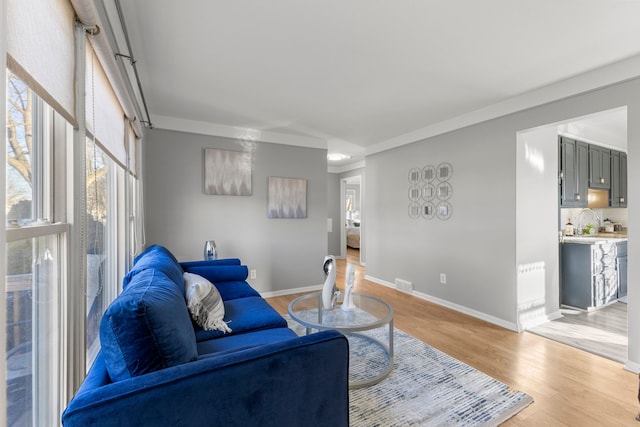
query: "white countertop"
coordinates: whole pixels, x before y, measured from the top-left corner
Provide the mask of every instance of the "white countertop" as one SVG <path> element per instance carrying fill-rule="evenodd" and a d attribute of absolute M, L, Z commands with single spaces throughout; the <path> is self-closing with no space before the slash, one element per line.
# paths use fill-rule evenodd
<path fill-rule="evenodd" d="M 560 241 L 563 243 L 570 243 L 591 244 L 605 242 L 620 242 L 628 240 L 626 233 L 607 233 L 601 232 L 601 233 L 590 235 L 568 236 L 562 236 Z"/>

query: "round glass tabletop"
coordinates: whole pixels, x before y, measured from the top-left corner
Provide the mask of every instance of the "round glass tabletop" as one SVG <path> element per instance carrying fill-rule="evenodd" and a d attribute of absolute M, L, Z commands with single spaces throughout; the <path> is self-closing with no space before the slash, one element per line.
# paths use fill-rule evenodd
<path fill-rule="evenodd" d="M 389 324 L 393 317 L 393 310 L 389 304 L 374 296 L 355 293 L 352 294 L 355 309 L 347 311 L 343 310 L 338 302 L 334 309 L 326 310 L 322 309 L 322 292 L 317 292 L 298 297 L 289 304 L 288 312 L 293 319 L 308 328 L 319 329 L 334 329 L 345 332 L 353 332 L 374 329 Z"/>

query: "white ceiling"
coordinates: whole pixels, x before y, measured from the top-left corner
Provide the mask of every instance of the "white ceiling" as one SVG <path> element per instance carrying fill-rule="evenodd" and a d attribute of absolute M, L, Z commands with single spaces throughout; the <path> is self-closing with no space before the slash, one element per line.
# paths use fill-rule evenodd
<path fill-rule="evenodd" d="M 269 141 L 322 146 L 352 154 L 354 159 L 409 136 L 419 130 L 494 106 L 587 72 L 640 55 L 640 0 L 538 0 L 530 2 L 509 0 L 392 0 L 270 0 L 198 1 L 138 0 L 121 2 L 137 66 L 153 124 L 157 127 L 204 126 L 257 132 L 269 136 Z"/>

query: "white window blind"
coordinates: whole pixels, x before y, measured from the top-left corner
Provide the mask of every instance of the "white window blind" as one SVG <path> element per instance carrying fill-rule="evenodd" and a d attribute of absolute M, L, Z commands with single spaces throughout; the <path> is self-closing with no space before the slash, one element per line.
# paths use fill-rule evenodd
<path fill-rule="evenodd" d="M 123 111 L 118 100 L 100 63 L 96 57 L 89 43 L 87 43 L 86 56 L 86 100 L 85 109 L 87 130 L 92 133 L 105 151 L 122 166 L 126 168 L 127 162 L 127 150 L 125 146 L 125 119 Z"/>
<path fill-rule="evenodd" d="M 74 44 L 74 11 L 68 0 L 7 0 L 7 66 L 50 105 L 70 122 L 75 125 L 74 70 L 75 65 Z"/>
<path fill-rule="evenodd" d="M 95 52 L 118 99 L 125 116 L 130 121 L 135 133 L 138 137 L 142 137 L 142 129 L 140 120 L 136 118 L 136 111 L 132 99 L 116 61 L 114 56 L 116 47 L 111 46 L 105 34 L 109 26 L 104 26 L 99 17 L 95 6 L 91 0 L 70 0 L 79 20 L 85 25 L 91 27 L 97 27 L 101 30 L 95 35 L 88 38 Z"/>
<path fill-rule="evenodd" d="M 129 161 L 128 168 L 131 173 L 136 177 L 138 173 L 137 159 L 136 152 L 137 151 L 136 146 L 139 142 L 136 137 L 135 133 L 131 126 L 127 126 L 127 144 L 129 156 Z"/>

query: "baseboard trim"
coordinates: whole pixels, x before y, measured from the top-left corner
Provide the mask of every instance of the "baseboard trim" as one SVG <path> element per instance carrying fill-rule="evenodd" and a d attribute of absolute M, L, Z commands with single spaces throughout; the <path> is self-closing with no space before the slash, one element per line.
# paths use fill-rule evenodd
<path fill-rule="evenodd" d="M 309 292 L 318 291 L 322 290 L 324 284 L 318 284 L 320 285 L 315 285 L 284 290 L 278 291 L 259 292 L 263 298 L 269 298 L 273 297 L 284 296 L 292 294 Z"/>
<path fill-rule="evenodd" d="M 404 292 L 413 296 L 453 310 L 488 322 L 515 332 L 519 332 L 516 324 L 512 322 L 508 322 L 482 312 L 477 311 L 461 305 L 456 304 L 446 300 L 413 290 L 412 292 Z M 365 279 L 378 284 L 397 290 L 394 284 L 372 276 L 365 275 Z"/>
<path fill-rule="evenodd" d="M 530 319 L 527 321 L 522 323 L 519 331 L 517 332 L 522 332 L 536 327 L 543 324 L 563 317 L 563 316 L 560 310 L 558 310 L 550 314 L 545 315 L 537 317 L 534 319 Z"/>
<path fill-rule="evenodd" d="M 640 373 L 640 364 L 627 360 L 624 365 L 624 369 L 625 369 L 634 373 Z"/>

